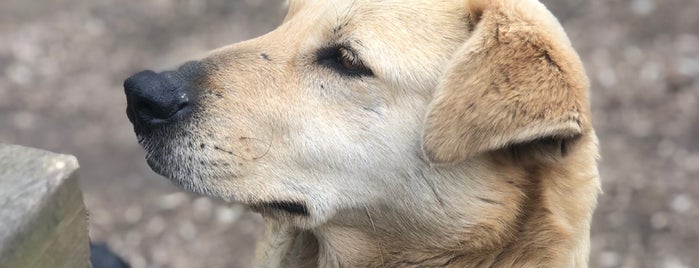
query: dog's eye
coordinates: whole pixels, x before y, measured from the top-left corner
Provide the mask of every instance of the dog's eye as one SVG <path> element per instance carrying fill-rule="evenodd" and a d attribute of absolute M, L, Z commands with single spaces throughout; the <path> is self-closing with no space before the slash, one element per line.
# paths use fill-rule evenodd
<path fill-rule="evenodd" d="M 371 71 L 351 49 L 344 47 L 334 47 L 332 48 L 328 48 L 320 51 L 319 56 L 319 62 L 322 64 L 332 68 L 343 74 L 363 76 L 368 75 L 373 75 L 372 71 Z"/>
<path fill-rule="evenodd" d="M 365 71 L 368 69 L 367 68 L 352 52 L 344 48 L 340 48 L 339 50 L 338 48 L 339 55 L 337 61 L 341 63 L 341 64 L 345 69 L 353 71 Z"/>

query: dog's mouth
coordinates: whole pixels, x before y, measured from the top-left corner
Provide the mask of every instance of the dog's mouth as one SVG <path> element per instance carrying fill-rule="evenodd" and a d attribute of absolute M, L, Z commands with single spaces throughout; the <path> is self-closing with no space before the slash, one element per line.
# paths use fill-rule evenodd
<path fill-rule="evenodd" d="M 251 204 L 250 207 L 252 210 L 265 215 L 274 214 L 277 212 L 281 212 L 292 215 L 297 216 L 302 216 L 306 217 L 310 215 L 308 208 L 304 202 L 292 201 L 272 201 L 270 202 L 262 202 Z"/>
<path fill-rule="evenodd" d="M 169 179 L 173 183 L 179 187 L 188 191 L 218 198 L 222 198 L 227 201 L 242 203 L 250 207 L 250 209 L 260 214 L 272 217 L 283 218 L 290 216 L 299 217 L 310 217 L 310 210 L 306 203 L 302 201 L 286 200 L 260 201 L 245 202 L 240 200 L 232 200 L 232 197 L 225 197 L 211 190 L 208 186 L 207 180 L 215 180 L 219 179 L 199 172 L 202 169 L 207 170 L 212 167 L 205 166 L 207 162 L 199 161 L 191 161 L 198 158 L 194 156 L 183 157 L 170 155 L 166 156 L 161 152 L 147 152 L 146 161 L 152 170 L 158 174 Z M 175 159 L 184 159 L 180 161 L 168 162 Z M 235 174 L 230 174 L 226 177 L 236 176 Z M 178 168 L 181 166 L 186 166 L 190 168 Z"/>
<path fill-rule="evenodd" d="M 203 142 L 169 140 L 162 138 L 155 140 L 138 135 L 138 141 L 146 150 L 146 162 L 155 173 L 167 178 L 177 186 L 194 193 L 228 199 L 217 194 L 207 187 L 211 181 L 219 181 L 223 179 L 237 178 L 239 174 L 235 171 L 237 166 L 229 156 L 234 152 L 217 146 L 210 146 Z M 270 201 L 257 201 L 245 202 L 252 210 L 264 215 L 279 216 L 299 216 L 306 217 L 310 215 L 309 208 L 305 202 L 292 200 L 274 200 Z"/>
<path fill-rule="evenodd" d="M 200 177 L 195 174 L 191 163 L 185 159 L 186 160 L 179 160 L 180 157 L 171 156 L 167 157 L 162 154 L 159 150 L 147 150 L 145 159 L 151 170 L 167 179 L 177 186 L 185 190 L 201 194 L 206 194 L 203 187 L 198 187 L 196 182 Z"/>
<path fill-rule="evenodd" d="M 156 157 L 152 157 L 151 154 L 147 154 L 145 160 L 146 158 L 146 162 L 153 172 L 157 173 L 158 174 L 171 180 L 176 180 L 171 175 L 168 169 L 164 168 L 162 163 L 160 159 Z"/>
<path fill-rule="evenodd" d="M 144 133 L 136 133 L 139 144 L 143 147 L 146 153 L 146 162 L 154 172 L 166 178 L 177 186 L 187 191 L 245 205 L 255 212 L 267 217 L 282 219 L 311 219 L 311 207 L 305 202 L 291 197 L 278 199 L 274 196 L 260 196 L 246 192 L 245 183 L 241 182 L 247 169 L 246 164 L 269 149 L 269 142 L 251 138 L 243 137 L 235 139 L 242 144 L 252 144 L 258 150 L 246 152 L 235 145 L 224 145 L 219 142 L 227 139 L 214 134 L 202 135 L 193 135 L 193 133 L 212 133 L 200 126 L 186 125 L 179 123 Z"/>
<path fill-rule="evenodd" d="M 137 134 L 138 142 L 144 149 L 146 162 L 154 172 L 168 179 L 178 186 L 190 191 L 201 194 L 211 195 L 212 184 L 239 177 L 239 165 L 232 150 L 228 150 L 224 147 L 214 145 L 207 140 L 203 140 L 172 129 L 168 131 L 158 131 L 147 134 Z"/>

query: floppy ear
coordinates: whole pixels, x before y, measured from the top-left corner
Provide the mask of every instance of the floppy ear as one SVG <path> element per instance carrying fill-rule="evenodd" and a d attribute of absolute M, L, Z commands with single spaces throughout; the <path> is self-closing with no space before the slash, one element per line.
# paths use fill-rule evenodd
<path fill-rule="evenodd" d="M 457 163 L 477 154 L 500 149 L 511 145 L 524 144 L 539 140 L 563 140 L 576 137 L 586 132 L 589 127 L 588 81 L 581 63 L 559 23 L 547 9 L 536 0 L 470 0 L 468 6 L 469 16 L 475 26 L 470 36 L 455 53 L 442 77 L 426 116 L 423 149 L 428 160 L 435 164 Z"/>

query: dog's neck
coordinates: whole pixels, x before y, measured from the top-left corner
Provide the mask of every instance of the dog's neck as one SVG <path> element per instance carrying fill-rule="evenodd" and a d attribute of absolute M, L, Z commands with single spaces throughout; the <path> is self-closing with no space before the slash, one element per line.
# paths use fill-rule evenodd
<path fill-rule="evenodd" d="M 566 168 L 569 163 L 559 163 L 558 167 L 524 169 L 493 157 L 486 161 L 476 161 L 493 165 L 467 165 L 462 169 L 440 169 L 428 168 L 418 173 L 425 178 L 406 178 L 416 183 L 403 188 L 414 189 L 421 205 L 392 203 L 341 212 L 324 225 L 310 230 L 302 230 L 270 224 L 268 243 L 271 248 L 263 258 L 275 263 L 267 263 L 261 267 L 586 267 L 589 248 L 589 224 L 595 200 L 586 200 L 595 196 L 599 189 L 597 183 L 580 183 L 580 181 L 595 181 L 597 174 L 576 174 Z M 565 158 L 572 163 L 594 165 L 594 159 L 583 159 L 585 152 Z M 577 205 L 577 209 L 565 208 L 560 204 L 587 201 Z M 589 187 L 571 189 L 571 185 Z"/>

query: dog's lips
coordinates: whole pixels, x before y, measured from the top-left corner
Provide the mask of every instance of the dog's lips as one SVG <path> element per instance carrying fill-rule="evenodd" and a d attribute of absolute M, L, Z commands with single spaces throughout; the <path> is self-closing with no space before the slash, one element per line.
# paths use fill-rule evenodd
<path fill-rule="evenodd" d="M 190 175 L 179 174 L 175 171 L 167 168 L 167 164 L 161 162 L 161 158 L 153 157 L 149 155 L 146 157 L 146 161 L 152 171 L 163 177 L 167 179 L 172 183 L 181 188 L 185 190 L 204 195 L 209 195 L 207 192 L 203 191 L 201 187 L 192 187 L 194 186 L 193 182 L 196 181 L 191 177 L 185 177 Z"/>
<path fill-rule="evenodd" d="M 147 155 L 146 160 L 146 161 L 150 168 L 156 173 L 162 176 L 167 177 L 168 177 L 167 174 L 164 173 L 164 171 L 160 165 L 153 157 L 148 157 Z"/>
<path fill-rule="evenodd" d="M 168 163 L 163 163 L 164 155 L 162 151 L 166 147 L 159 143 L 154 145 L 153 141 L 145 135 L 137 134 L 138 143 L 144 148 L 146 154 L 145 157 L 146 162 L 151 169 L 156 173 L 160 175 L 169 178 L 173 177 L 167 171 Z"/>
<path fill-rule="evenodd" d="M 153 172 L 157 173 L 158 175 L 162 176 L 175 183 L 178 185 L 182 185 L 182 179 L 178 177 L 166 168 L 166 164 L 165 166 L 158 157 L 155 157 L 150 154 L 147 154 L 146 158 L 146 162 Z"/>
<path fill-rule="evenodd" d="M 287 200 L 283 201 L 277 201 L 264 202 L 260 202 L 248 205 L 252 208 L 251 209 L 259 213 L 263 214 L 267 214 L 274 213 L 274 211 L 280 212 L 284 212 L 291 215 L 300 216 L 310 216 L 309 210 L 307 206 L 304 202 L 290 201 Z"/>

